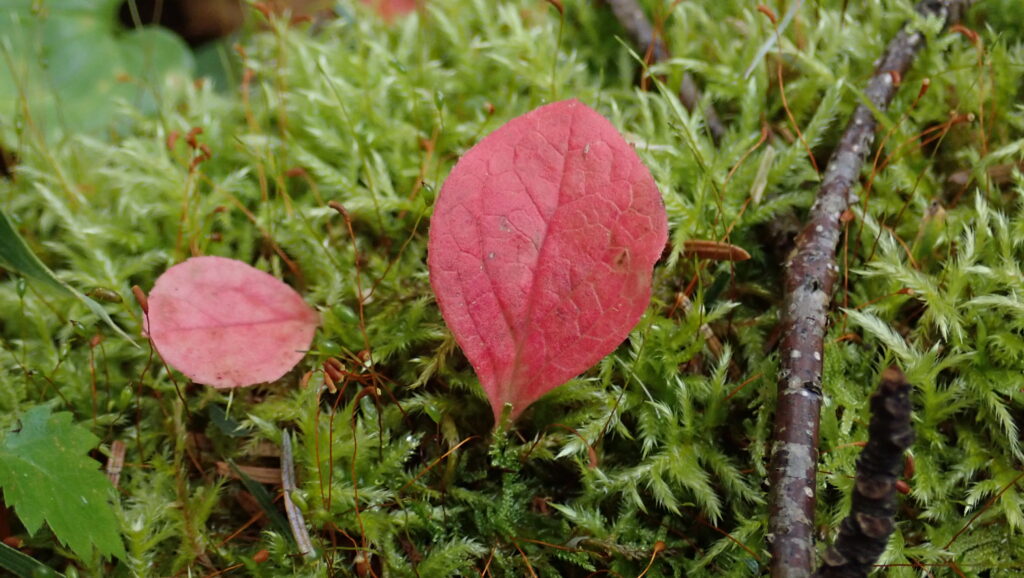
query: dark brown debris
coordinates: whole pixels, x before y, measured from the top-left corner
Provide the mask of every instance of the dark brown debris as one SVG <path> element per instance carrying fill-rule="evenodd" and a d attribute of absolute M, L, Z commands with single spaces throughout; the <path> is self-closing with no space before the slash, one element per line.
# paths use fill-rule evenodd
<path fill-rule="evenodd" d="M 887 546 L 888 540 L 894 529 L 897 506 L 896 496 L 898 479 L 904 468 L 904 453 L 913 443 L 915 436 L 911 422 L 910 386 L 901 371 L 893 367 L 883 371 L 881 384 L 871 399 L 872 416 L 869 428 L 869 438 L 858 459 L 850 514 L 841 522 L 835 544 L 826 550 L 822 564 L 814 576 L 822 578 L 857 578 L 866 577 Z"/>

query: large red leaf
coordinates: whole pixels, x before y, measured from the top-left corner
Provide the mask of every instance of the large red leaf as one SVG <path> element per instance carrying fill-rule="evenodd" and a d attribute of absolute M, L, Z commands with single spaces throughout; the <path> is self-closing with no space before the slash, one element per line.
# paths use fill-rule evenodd
<path fill-rule="evenodd" d="M 148 298 L 148 320 L 146 329 L 152 342 L 165 361 L 196 382 L 222 388 L 239 387 L 278 379 L 301 360 L 312 341 L 320 318 L 295 291 L 281 281 L 240 261 L 213 256 L 193 258 L 170 268 L 158 278 Z"/>
<path fill-rule="evenodd" d="M 606 119 L 577 100 L 549 104 L 512 120 L 478 143 L 461 158 L 444 184 L 436 202 L 429 235 L 429 263 L 431 283 L 444 318 L 477 373 L 497 419 L 505 403 L 512 403 L 514 417 L 547 391 L 580 374 L 616 348 L 627 337 L 649 303 L 652 270 L 666 243 L 667 221 L 662 201 L 653 178 L 630 146 Z"/>

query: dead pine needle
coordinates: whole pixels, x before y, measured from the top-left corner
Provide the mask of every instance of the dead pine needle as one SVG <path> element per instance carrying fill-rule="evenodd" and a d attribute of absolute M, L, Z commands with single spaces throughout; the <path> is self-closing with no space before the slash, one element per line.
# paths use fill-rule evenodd
<path fill-rule="evenodd" d="M 294 464 L 289 430 L 285 429 L 282 433 L 281 472 L 281 480 L 283 488 L 283 498 L 288 521 L 299 552 L 303 557 L 310 558 L 315 557 L 316 551 L 313 545 L 301 510 L 296 506 L 291 497 L 291 492 L 297 490 L 295 479 Z"/>

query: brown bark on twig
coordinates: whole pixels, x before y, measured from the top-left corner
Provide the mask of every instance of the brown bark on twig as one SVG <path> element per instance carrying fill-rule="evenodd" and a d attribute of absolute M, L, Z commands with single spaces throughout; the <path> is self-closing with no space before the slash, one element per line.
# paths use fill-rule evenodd
<path fill-rule="evenodd" d="M 835 263 L 835 252 L 840 234 L 840 216 L 849 208 L 852 187 L 857 182 L 874 137 L 877 122 L 870 107 L 858 105 L 827 167 L 816 201 L 812 207 L 805 226 L 797 238 L 795 252 L 788 265 L 785 277 L 785 296 L 774 441 L 769 475 L 771 483 L 769 533 L 772 554 L 771 571 L 774 577 L 808 577 L 814 566 L 813 527 L 815 504 L 817 450 L 821 400 L 821 382 L 823 347 L 828 309 L 838 269 Z M 864 94 L 876 109 L 885 112 L 897 89 L 894 78 L 902 78 L 925 40 L 920 32 L 904 28 L 889 44 Z M 922 0 L 915 9 L 923 15 L 941 17 L 948 23 L 959 17 L 972 0 Z"/>
<path fill-rule="evenodd" d="M 670 58 L 670 54 L 663 40 L 655 34 L 654 28 L 637 0 L 605 0 L 618 20 L 642 55 L 652 63 L 662 62 Z M 695 80 L 689 72 L 684 72 L 679 91 L 680 101 L 691 113 L 699 108 L 701 96 Z M 713 141 L 717 144 L 725 136 L 726 130 L 712 105 L 708 103 L 701 110 Z"/>
<path fill-rule="evenodd" d="M 866 578 L 875 563 L 884 551 L 895 527 L 896 501 L 896 482 L 904 467 L 904 452 L 912 445 L 915 435 L 911 423 L 910 387 L 901 371 L 893 367 L 883 371 L 881 384 L 871 399 L 872 415 L 867 442 L 858 459 L 850 513 L 841 523 L 835 544 L 826 550 L 823 563 L 815 574 L 815 578 Z"/>

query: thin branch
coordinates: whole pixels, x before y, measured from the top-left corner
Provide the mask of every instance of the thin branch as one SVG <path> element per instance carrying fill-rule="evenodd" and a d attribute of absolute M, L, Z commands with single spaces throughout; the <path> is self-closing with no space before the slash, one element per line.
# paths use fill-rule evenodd
<path fill-rule="evenodd" d="M 114 440 L 111 444 L 110 451 L 110 455 L 105 468 L 106 475 L 115 489 L 118 488 L 121 474 L 123 470 L 125 458 L 126 448 L 125 444 L 120 440 Z"/>
<path fill-rule="evenodd" d="M 654 28 L 637 0 L 605 0 L 617 19 L 626 31 L 634 45 L 638 47 L 646 62 L 655 63 L 664 62 L 670 58 L 670 54 L 662 38 L 655 34 Z M 700 107 L 701 94 L 693 77 L 689 72 L 684 72 L 679 91 L 680 102 L 692 113 Z M 713 140 L 717 144 L 726 135 L 726 130 L 710 101 L 701 110 Z"/>
<path fill-rule="evenodd" d="M 877 122 L 871 108 L 885 112 L 897 90 L 895 79 L 903 78 L 924 42 L 924 34 L 904 27 L 889 44 L 864 94 L 872 106 L 858 105 L 829 163 L 806 225 L 797 237 L 795 253 L 787 266 L 780 354 L 781 358 L 772 460 L 769 473 L 771 486 L 769 532 L 772 556 L 771 570 L 774 577 L 808 577 L 814 566 L 813 532 L 820 411 L 822 397 L 821 384 L 823 346 L 828 310 L 838 270 L 835 253 L 841 230 L 840 217 L 849 208 L 852 188 L 857 181 L 874 138 Z M 915 9 L 922 15 L 942 18 L 948 24 L 960 16 L 973 0 L 922 0 Z"/>
<path fill-rule="evenodd" d="M 895 527 L 896 501 L 896 483 L 904 467 L 904 452 L 912 445 L 915 435 L 911 423 L 910 387 L 901 371 L 892 366 L 883 372 L 881 384 L 871 399 L 872 418 L 869 427 L 868 440 L 858 459 L 850 513 L 841 523 L 835 544 L 826 550 L 823 563 L 815 574 L 815 578 L 866 578 L 875 563 L 884 551 Z"/>

